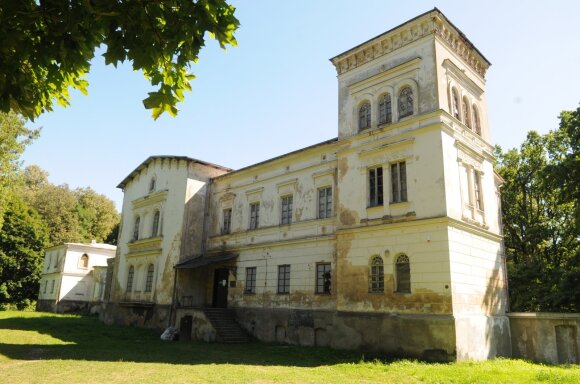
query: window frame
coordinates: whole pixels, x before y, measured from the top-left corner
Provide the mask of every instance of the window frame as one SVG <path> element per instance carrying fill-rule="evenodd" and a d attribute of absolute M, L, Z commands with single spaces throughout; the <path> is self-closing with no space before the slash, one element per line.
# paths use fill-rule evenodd
<path fill-rule="evenodd" d="M 465 126 L 467 126 L 470 130 L 474 128 L 472 128 L 470 112 L 470 104 L 468 99 L 465 95 L 462 100 L 462 104 L 463 122 Z"/>
<path fill-rule="evenodd" d="M 126 292 L 127 293 L 131 293 L 133 289 L 135 272 L 135 269 L 133 265 L 132 264 L 129 268 L 127 275 Z"/>
<path fill-rule="evenodd" d="M 333 213 L 333 192 L 331 186 L 324 187 L 318 188 L 318 210 L 317 214 L 319 219 L 323 219 L 332 217 Z"/>
<path fill-rule="evenodd" d="M 378 124 L 381 125 L 387 124 L 391 124 L 393 120 L 392 101 L 392 97 L 390 93 L 384 93 L 379 97 L 378 110 Z"/>
<path fill-rule="evenodd" d="M 283 225 L 288 225 L 292 223 L 293 214 L 293 195 L 286 195 L 281 197 L 281 209 L 280 224 Z"/>
<path fill-rule="evenodd" d="M 384 293 L 385 289 L 384 282 L 384 263 L 382 257 L 379 255 L 372 255 L 369 261 L 369 293 Z"/>
<path fill-rule="evenodd" d="M 133 227 L 133 241 L 135 241 L 139 240 L 140 230 L 140 224 L 141 220 L 140 216 L 136 216 Z"/>
<path fill-rule="evenodd" d="M 149 264 L 147 270 L 145 285 L 144 292 L 148 293 L 152 292 L 154 275 L 154 266 L 153 264 Z"/>
<path fill-rule="evenodd" d="M 371 128 L 372 121 L 371 114 L 372 110 L 370 101 L 366 100 L 359 105 L 358 112 L 358 130 L 361 131 Z"/>
<path fill-rule="evenodd" d="M 391 189 L 390 203 L 393 204 L 399 203 L 408 202 L 407 174 L 406 160 L 390 163 Z"/>
<path fill-rule="evenodd" d="M 398 97 L 398 101 L 397 106 L 398 116 L 399 120 L 411 116 L 415 115 L 415 97 L 413 87 L 409 85 L 405 85 L 399 90 Z M 409 110 L 403 113 L 403 109 L 405 109 L 408 108 Z M 409 94 L 403 95 L 404 92 Z"/>
<path fill-rule="evenodd" d="M 409 256 L 403 253 L 399 254 L 395 260 L 396 289 L 396 293 L 406 294 L 411 293 L 411 278 L 410 261 Z M 408 277 L 405 280 L 401 277 Z"/>
<path fill-rule="evenodd" d="M 474 103 L 472 106 L 473 116 L 473 120 L 474 130 L 477 135 L 481 136 L 481 123 L 479 113 L 479 111 L 476 105 Z"/>
<path fill-rule="evenodd" d="M 253 266 L 255 267 L 246 267 L 246 273 L 244 290 L 244 294 L 255 294 L 256 292 L 256 285 L 257 267 Z"/>
<path fill-rule="evenodd" d="M 222 223 L 221 234 L 223 235 L 230 234 L 231 232 L 231 226 L 232 208 L 224 208 L 222 211 Z"/>
<path fill-rule="evenodd" d="M 277 294 L 290 294 L 291 268 L 291 264 L 283 264 L 278 266 L 278 277 L 277 290 Z"/>
<path fill-rule="evenodd" d="M 316 264 L 316 273 L 315 290 L 315 294 L 330 295 L 332 294 L 332 266 L 330 262 L 321 262 Z M 329 277 L 327 279 L 326 274 L 328 273 Z"/>
<path fill-rule="evenodd" d="M 83 253 L 79 259 L 78 268 L 81 269 L 88 269 L 89 267 L 89 256 L 87 253 Z"/>
<path fill-rule="evenodd" d="M 160 221 L 161 220 L 160 215 L 160 211 L 157 209 L 154 214 L 152 223 L 151 232 L 151 237 L 156 237 L 159 235 Z"/>
<path fill-rule="evenodd" d="M 476 209 L 480 211 L 484 211 L 483 196 L 482 185 L 481 172 L 473 168 L 473 196 L 474 200 L 473 204 Z"/>
<path fill-rule="evenodd" d="M 452 116 L 458 120 L 461 120 L 459 96 L 457 89 L 458 88 L 452 87 L 451 94 L 452 92 L 451 96 L 452 100 L 451 99 L 452 110 L 451 112 Z"/>
<path fill-rule="evenodd" d="M 252 202 L 254 203 L 250 203 L 249 208 L 250 212 L 249 219 L 250 219 L 249 226 L 249 230 L 254 230 L 259 228 L 259 219 L 260 203 L 258 202 Z"/>
<path fill-rule="evenodd" d="M 376 166 L 374 167 L 368 168 L 367 172 L 368 182 L 367 184 L 369 189 L 368 198 L 368 207 L 384 206 L 384 170 L 382 166 Z"/>

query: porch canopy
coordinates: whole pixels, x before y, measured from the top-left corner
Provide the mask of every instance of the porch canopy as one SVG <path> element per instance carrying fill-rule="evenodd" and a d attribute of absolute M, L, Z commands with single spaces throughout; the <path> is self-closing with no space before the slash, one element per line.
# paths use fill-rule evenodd
<path fill-rule="evenodd" d="M 204 255 L 193 258 L 187 259 L 175 265 L 174 268 L 179 269 L 192 269 L 205 266 L 212 264 L 231 260 L 238 257 L 238 254 L 229 253 L 215 256 L 210 256 Z"/>

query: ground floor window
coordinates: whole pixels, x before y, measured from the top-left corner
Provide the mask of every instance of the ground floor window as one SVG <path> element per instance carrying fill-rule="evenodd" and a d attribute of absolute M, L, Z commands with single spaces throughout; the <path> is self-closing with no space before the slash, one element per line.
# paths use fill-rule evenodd
<path fill-rule="evenodd" d="M 282 265 L 278 266 L 278 288 L 277 292 L 279 293 L 283 293 L 284 294 L 289 293 L 290 285 L 290 265 Z"/>
<path fill-rule="evenodd" d="M 318 263 L 317 266 L 316 290 L 316 293 L 331 293 L 331 263 Z"/>
<path fill-rule="evenodd" d="M 245 286 L 244 293 L 253 294 L 256 292 L 256 276 L 257 268 L 255 267 L 248 267 L 250 268 L 246 268 L 246 281 Z"/>

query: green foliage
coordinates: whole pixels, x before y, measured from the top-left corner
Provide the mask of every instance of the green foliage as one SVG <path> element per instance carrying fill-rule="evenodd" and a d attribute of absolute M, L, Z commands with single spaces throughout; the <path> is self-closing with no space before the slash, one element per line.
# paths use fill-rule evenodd
<path fill-rule="evenodd" d="M 38 283 L 42 269 L 43 257 L 43 250 L 46 245 L 48 229 L 36 212 L 32 209 L 19 197 L 10 193 L 4 213 L 4 218 L 0 233 L 0 306 L 6 308 L 8 304 L 14 305 L 19 309 L 30 307 L 32 302 L 37 296 L 39 287 Z"/>
<path fill-rule="evenodd" d="M 577 195 L 580 182 L 578 169 L 570 169 L 578 165 L 578 145 L 574 150 L 572 136 L 577 135 L 579 124 L 570 129 L 570 116 L 579 112 L 562 112 L 560 129 L 542 136 L 535 132 L 530 132 L 519 150 L 513 149 L 503 153 L 500 147 L 496 148 L 497 170 L 505 181 L 501 189 L 502 210 L 510 292 L 511 309 L 515 311 L 532 311 L 577 312 L 580 308 L 580 240 L 577 215 L 578 203 Z"/>
<path fill-rule="evenodd" d="M 174 116 L 177 112 L 176 104 L 184 99 L 183 92 L 190 89 L 190 80 L 194 78 L 188 71 L 190 65 L 198 60 L 200 50 L 205 44 L 206 33 L 217 40 L 221 47 L 225 49 L 226 45 L 238 45 L 233 34 L 240 24 L 234 15 L 235 8 L 223 0 L 174 0 L 152 1 L 82 0 L 21 0 L 0 2 L 0 104 L 0 110 L 7 111 L 11 109 L 28 118 L 33 119 L 45 111 L 52 110 L 54 101 L 66 107 L 70 102 L 69 89 L 76 89 L 86 94 L 89 83 L 85 80 L 96 48 L 105 44 L 104 63 L 115 65 L 129 59 L 135 71 L 142 71 L 149 82 L 158 88 L 143 101 L 146 108 L 151 110 L 155 119 L 165 111 Z"/>

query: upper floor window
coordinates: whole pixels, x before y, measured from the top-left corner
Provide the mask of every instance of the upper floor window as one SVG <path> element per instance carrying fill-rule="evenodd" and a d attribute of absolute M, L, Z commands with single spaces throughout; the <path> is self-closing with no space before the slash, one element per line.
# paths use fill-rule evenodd
<path fill-rule="evenodd" d="M 254 203 L 250 204 L 250 224 L 249 228 L 250 230 L 257 229 L 259 225 L 259 212 L 260 204 L 257 202 L 258 203 Z"/>
<path fill-rule="evenodd" d="M 457 90 L 454 87 L 452 90 L 452 114 L 456 119 L 460 120 L 459 103 L 459 98 Z"/>
<path fill-rule="evenodd" d="M 411 293 L 410 276 L 410 264 L 408 256 L 404 254 L 397 256 L 396 263 L 396 272 L 397 288 L 397 292 L 404 293 Z"/>
<path fill-rule="evenodd" d="M 278 268 L 278 286 L 277 293 L 283 293 L 285 294 L 290 292 L 290 265 L 279 265 Z"/>
<path fill-rule="evenodd" d="M 222 223 L 223 221 L 222 230 L 222 234 L 229 234 L 231 231 L 231 223 L 232 209 L 228 208 L 223 210 L 223 214 Z"/>
<path fill-rule="evenodd" d="M 328 218 L 332 216 L 332 187 L 326 187 L 318 189 L 318 218 Z"/>
<path fill-rule="evenodd" d="M 154 190 L 155 192 L 156 184 L 156 180 L 154 176 L 153 178 L 151 178 L 149 185 L 149 193 L 153 192 Z"/>
<path fill-rule="evenodd" d="M 481 128 L 479 115 L 477 107 L 474 104 L 473 107 L 473 114 L 474 126 L 476 134 L 481 135 Z"/>
<path fill-rule="evenodd" d="M 151 236 L 154 237 L 158 236 L 159 232 L 160 215 L 160 211 L 158 210 L 156 210 L 153 218 L 152 229 L 152 231 Z"/>
<path fill-rule="evenodd" d="M 79 264 L 79 268 L 86 269 L 88 269 L 89 263 L 89 256 L 85 253 L 80 257 Z"/>
<path fill-rule="evenodd" d="M 46 280 L 45 279 L 44 284 L 43 294 L 46 294 L 47 290 L 48 280 Z"/>
<path fill-rule="evenodd" d="M 406 163 L 403 161 L 391 165 L 391 202 L 395 203 L 398 202 L 406 202 L 407 198 Z"/>
<path fill-rule="evenodd" d="M 138 240 L 139 238 L 140 219 L 140 218 L 138 215 L 135 219 L 134 225 L 133 236 L 133 240 Z"/>
<path fill-rule="evenodd" d="M 463 121 L 466 126 L 471 129 L 471 125 L 470 112 L 469 103 L 467 99 L 467 98 L 464 97 L 462 104 L 463 117 Z"/>
<path fill-rule="evenodd" d="M 392 108 L 391 95 L 387 93 L 382 96 L 379 100 L 379 124 L 386 124 L 392 122 Z"/>
<path fill-rule="evenodd" d="M 244 291 L 244 293 L 250 294 L 254 294 L 256 291 L 256 276 L 257 268 L 255 267 L 249 267 L 247 268 L 246 269 L 246 281 Z"/>
<path fill-rule="evenodd" d="M 316 293 L 322 293 L 331 294 L 331 263 L 318 263 L 317 266 Z"/>
<path fill-rule="evenodd" d="M 281 202 L 281 224 L 290 224 L 292 221 L 293 198 L 293 196 L 289 195 L 291 196 L 286 196 L 282 197 Z"/>
<path fill-rule="evenodd" d="M 55 280 L 52 280 L 51 283 L 51 288 L 50 293 L 52 294 L 54 293 L 55 285 Z"/>
<path fill-rule="evenodd" d="M 145 292 L 151 292 L 152 290 L 154 274 L 154 266 L 153 264 L 149 264 L 147 271 L 145 286 Z"/>
<path fill-rule="evenodd" d="M 473 172 L 473 178 L 474 198 L 475 202 L 474 200 L 475 205 L 478 210 L 483 210 L 483 202 L 481 190 L 481 175 L 479 171 L 475 170 Z"/>
<path fill-rule="evenodd" d="M 399 118 L 403 118 L 414 114 L 414 107 L 413 90 L 407 86 L 402 89 L 399 94 L 398 104 L 398 108 Z"/>
<path fill-rule="evenodd" d="M 369 102 L 365 102 L 360 106 L 359 111 L 359 130 L 362 130 L 370 128 L 371 124 L 371 105 Z"/>
<path fill-rule="evenodd" d="M 371 258 L 370 262 L 369 279 L 370 284 L 369 291 L 375 293 L 379 293 L 384 292 L 384 267 L 382 258 L 378 255 L 376 255 Z"/>
<path fill-rule="evenodd" d="M 378 206 L 383 204 L 383 167 L 376 167 L 368 170 L 369 186 L 369 206 Z"/>
<path fill-rule="evenodd" d="M 132 291 L 134 275 L 134 267 L 132 266 L 130 266 L 127 277 L 127 281 L 126 292 L 128 292 L 128 293 Z"/>

